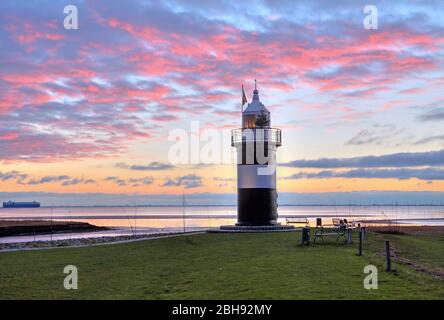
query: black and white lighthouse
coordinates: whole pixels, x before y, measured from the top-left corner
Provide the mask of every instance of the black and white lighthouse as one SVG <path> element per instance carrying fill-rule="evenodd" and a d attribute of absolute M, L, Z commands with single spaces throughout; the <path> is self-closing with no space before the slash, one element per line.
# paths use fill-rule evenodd
<path fill-rule="evenodd" d="M 242 127 L 232 131 L 232 146 L 236 148 L 237 154 L 237 175 L 238 197 L 238 216 L 237 226 L 272 226 L 277 225 L 277 210 L 276 169 L 276 153 L 277 147 L 281 146 L 281 130 L 270 126 L 271 122 L 270 112 L 259 99 L 259 93 L 256 83 L 251 103 L 247 103 L 243 87 L 242 90 Z M 248 106 L 244 109 L 245 103 Z"/>

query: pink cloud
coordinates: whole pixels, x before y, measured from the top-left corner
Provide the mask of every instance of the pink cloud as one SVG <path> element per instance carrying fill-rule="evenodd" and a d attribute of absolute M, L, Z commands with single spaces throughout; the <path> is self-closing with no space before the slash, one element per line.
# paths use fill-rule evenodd
<path fill-rule="evenodd" d="M 376 32 L 349 30 L 346 34 L 331 32 L 323 34 L 315 24 L 303 24 L 299 34 L 287 35 L 283 29 L 271 28 L 263 32 L 247 31 L 218 20 L 208 21 L 208 26 L 195 32 L 171 28 L 165 28 L 150 21 L 125 19 L 116 14 L 107 15 L 106 11 L 95 11 L 87 30 L 68 35 L 60 32 L 57 22 L 51 19 L 44 22 L 16 20 L 8 20 L 8 26 L 15 51 L 8 56 L 10 68 L 0 71 L 2 97 L 0 101 L 0 114 L 11 115 L 12 111 L 31 110 L 38 116 L 23 114 L 24 122 L 48 126 L 55 131 L 68 131 L 66 135 L 45 137 L 65 146 L 66 156 L 81 157 L 95 156 L 95 152 L 87 152 L 90 145 L 84 141 L 101 135 L 97 142 L 100 155 L 124 150 L 125 142 L 140 139 L 148 139 L 161 132 L 162 123 L 179 119 L 178 113 L 193 116 L 211 114 L 217 116 L 236 117 L 240 83 L 247 81 L 257 75 L 261 84 L 269 90 L 280 91 L 284 97 L 298 89 L 298 85 L 308 85 L 323 94 L 346 101 L 392 91 L 393 86 L 408 78 L 413 72 L 417 75 L 437 70 L 442 62 L 436 55 L 444 38 L 441 34 L 415 31 L 406 27 L 392 27 Z M 29 155 L 35 146 L 23 141 L 23 134 L 4 133 L 2 140 L 9 142 L 16 154 Z M 345 104 L 337 107 L 328 114 L 353 119 L 361 115 Z M 308 110 L 326 109 L 323 103 L 306 103 L 300 107 Z M 152 119 L 160 124 L 150 127 L 146 125 L 146 119 Z M 51 103 L 64 104 L 63 108 L 50 108 Z M 22 123 L 15 123 L 14 131 L 20 132 Z M 144 79 L 139 82 L 130 82 L 131 77 Z M 25 133 L 31 137 L 38 136 L 37 132 Z M 46 150 L 53 158 L 57 153 Z M 19 142 L 24 143 L 25 149 L 18 146 Z M 414 49 L 425 54 L 419 56 Z M 390 102 L 386 102 L 386 108 L 391 107 Z"/>

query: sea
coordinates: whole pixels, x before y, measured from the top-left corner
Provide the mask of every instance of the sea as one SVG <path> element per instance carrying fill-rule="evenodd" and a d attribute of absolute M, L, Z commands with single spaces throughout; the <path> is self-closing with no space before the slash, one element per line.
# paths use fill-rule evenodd
<path fill-rule="evenodd" d="M 0 208 L 0 220 L 26 220 L 71 221 L 86 222 L 94 225 L 109 227 L 111 230 L 77 233 L 65 233 L 4 237 L 0 237 L 0 243 L 55 240 L 93 237 L 167 233 L 198 231 L 236 223 L 236 206 L 116 206 L 110 207 L 96 206 L 98 207 L 51 207 L 29 208 Z M 316 223 L 316 218 L 321 218 L 324 223 L 331 223 L 332 218 L 339 218 L 357 222 L 367 225 L 393 224 L 402 225 L 437 225 L 444 226 L 444 206 L 402 206 L 398 205 L 382 206 L 361 206 L 357 205 L 339 206 L 279 206 L 279 222 L 285 224 L 287 217 L 307 217 L 313 227 Z"/>

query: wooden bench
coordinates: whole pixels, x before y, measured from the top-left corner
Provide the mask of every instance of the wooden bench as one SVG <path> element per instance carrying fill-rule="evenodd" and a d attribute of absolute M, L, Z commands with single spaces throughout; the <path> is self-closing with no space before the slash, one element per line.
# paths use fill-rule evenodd
<path fill-rule="evenodd" d="M 348 227 L 355 227 L 355 223 L 354 221 L 350 221 L 350 223 L 347 219 L 333 218 L 332 221 L 332 225 L 329 226 L 340 227 L 344 225 Z"/>
<path fill-rule="evenodd" d="M 336 236 L 336 241 L 339 241 L 340 238 L 343 237 L 345 243 L 349 241 L 347 234 L 348 230 L 346 225 L 338 225 L 340 226 L 329 227 L 325 227 L 323 226 L 319 229 L 315 231 L 314 239 L 313 243 L 316 243 L 317 238 L 321 238 L 321 239 L 324 244 L 324 237 L 332 236 Z"/>
<path fill-rule="evenodd" d="M 286 223 L 287 225 L 292 224 L 299 224 L 305 227 L 309 227 L 309 222 L 307 217 L 287 217 L 286 219 Z"/>

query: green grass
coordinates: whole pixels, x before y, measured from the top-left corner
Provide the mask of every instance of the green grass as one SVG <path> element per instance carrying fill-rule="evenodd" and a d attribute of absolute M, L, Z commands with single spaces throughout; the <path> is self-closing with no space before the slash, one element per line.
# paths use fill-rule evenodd
<path fill-rule="evenodd" d="M 444 233 L 440 232 L 432 235 L 427 233 L 421 234 L 399 235 L 384 234 L 370 233 L 370 240 L 367 246 L 373 254 L 373 258 L 378 255 L 383 255 L 384 251 L 384 240 L 388 240 L 390 241 L 393 253 L 403 259 L 411 262 L 419 269 L 424 269 L 429 273 L 439 273 L 443 279 L 444 273 Z M 407 273 L 412 271 L 407 269 Z"/>
<path fill-rule="evenodd" d="M 384 262 L 382 254 L 384 236 L 370 233 L 366 245 L 365 256 L 356 256 L 356 242 L 351 246 L 336 244 L 332 238 L 327 244 L 304 247 L 299 246 L 300 232 L 285 233 L 251 234 L 204 234 L 104 246 L 4 253 L 0 253 L 0 299 L 225 299 L 444 299 L 444 282 L 425 273 L 416 271 L 409 266 L 394 264 L 395 273 L 387 273 L 383 271 Z M 406 250 L 426 266 L 438 269 L 442 266 L 442 245 L 428 236 L 389 236 L 395 245 Z M 64 290 L 63 285 L 63 267 L 69 264 L 77 266 L 79 271 L 79 290 Z M 379 271 L 379 290 L 367 290 L 363 289 L 364 267 L 370 263 L 375 264 Z"/>

